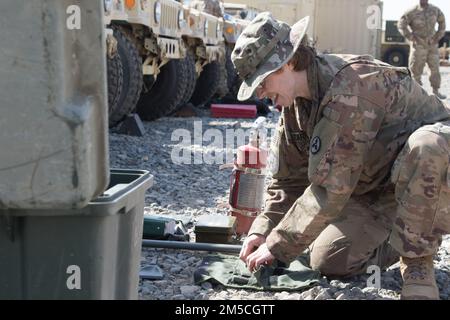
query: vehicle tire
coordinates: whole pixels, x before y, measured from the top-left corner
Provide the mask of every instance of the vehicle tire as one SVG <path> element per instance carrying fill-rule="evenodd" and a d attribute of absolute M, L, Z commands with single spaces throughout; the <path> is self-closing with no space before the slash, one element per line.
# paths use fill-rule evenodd
<path fill-rule="evenodd" d="M 408 56 L 406 50 L 405 50 L 401 48 L 392 48 L 388 50 L 387 51 L 384 56 L 384 61 L 394 66 L 399 66 L 399 67 L 403 66 L 407 66 L 408 62 Z"/>
<path fill-rule="evenodd" d="M 113 27 L 115 37 L 117 41 L 117 51 L 122 64 L 123 78 L 122 90 L 118 102 L 118 107 L 110 116 L 110 124 L 114 125 L 121 121 L 126 115 L 134 111 L 141 92 L 143 83 L 142 64 L 142 60 L 136 47 L 128 38 L 126 34 L 117 27 Z"/>
<path fill-rule="evenodd" d="M 220 77 L 220 66 L 217 61 L 213 61 L 205 66 L 202 72 L 197 80 L 195 89 L 191 99 L 191 103 L 196 106 L 203 106 L 207 104 L 211 99 L 217 91 L 219 85 Z"/>
<path fill-rule="evenodd" d="M 123 84 L 123 69 L 120 57 L 117 53 L 113 58 L 107 57 L 107 82 L 108 94 L 108 103 L 109 125 L 110 127 L 114 126 L 117 122 L 114 122 L 115 118 L 114 116 L 119 106 L 118 102 L 121 95 Z"/>
<path fill-rule="evenodd" d="M 241 85 L 242 84 L 242 80 L 239 78 L 238 77 L 232 86 L 229 92 L 228 96 L 233 98 L 234 100 L 238 101 L 237 98 L 238 93 Z"/>
<path fill-rule="evenodd" d="M 238 75 L 236 70 L 235 69 L 231 59 L 231 49 L 227 47 L 226 50 L 226 59 L 227 57 L 226 64 L 227 78 L 228 94 L 232 96 L 236 99 L 237 99 L 237 94 L 241 83 Z"/>
<path fill-rule="evenodd" d="M 227 66 L 227 74 L 228 78 L 227 79 L 229 91 L 226 97 L 227 99 L 235 102 L 236 103 L 240 103 L 237 99 L 237 97 L 239 90 L 242 81 L 238 75 L 231 61 L 231 52 L 230 55 L 227 61 L 226 68 Z"/>
<path fill-rule="evenodd" d="M 187 84 L 183 98 L 181 104 L 179 105 L 180 107 L 188 102 L 191 98 L 194 92 L 197 79 L 197 75 L 195 67 L 195 60 L 193 55 L 189 53 L 188 53 L 185 59 L 184 58 L 184 62 L 186 65 L 187 70 L 186 73 L 188 78 L 187 80 Z"/>
<path fill-rule="evenodd" d="M 137 111 L 141 118 L 148 121 L 156 119 L 167 115 L 174 111 L 178 107 L 185 95 L 188 81 L 187 69 L 187 65 L 184 60 L 174 59 L 163 66 L 151 90 L 142 94 L 137 104 Z"/>
<path fill-rule="evenodd" d="M 229 92 L 228 81 L 227 68 L 225 60 L 224 62 L 219 62 L 220 70 L 220 76 L 218 88 L 216 93 L 215 94 L 215 98 L 219 98 L 219 99 L 226 96 Z"/>

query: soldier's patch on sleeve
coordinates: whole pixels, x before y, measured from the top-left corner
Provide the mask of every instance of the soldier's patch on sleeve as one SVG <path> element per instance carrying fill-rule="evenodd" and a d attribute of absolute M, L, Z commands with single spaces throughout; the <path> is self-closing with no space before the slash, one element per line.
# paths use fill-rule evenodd
<path fill-rule="evenodd" d="M 317 154 L 320 150 L 321 146 L 321 140 L 319 136 L 315 136 L 312 140 L 310 150 L 313 155 Z"/>
<path fill-rule="evenodd" d="M 330 155 L 328 154 L 331 147 L 337 139 L 341 130 L 342 125 L 327 118 L 328 117 L 323 117 L 316 126 L 312 136 L 314 137 L 311 141 L 308 169 L 308 177 L 312 183 L 320 184 L 327 177 L 330 166 L 330 164 L 327 159 Z"/>

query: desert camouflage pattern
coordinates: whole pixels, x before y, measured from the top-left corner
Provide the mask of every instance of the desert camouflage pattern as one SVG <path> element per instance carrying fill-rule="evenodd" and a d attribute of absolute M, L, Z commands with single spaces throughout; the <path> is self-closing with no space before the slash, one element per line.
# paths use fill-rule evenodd
<path fill-rule="evenodd" d="M 330 250 L 317 251 L 320 246 L 349 248 L 346 252 L 353 262 L 343 268 L 354 272 L 385 246 L 392 229 L 391 244 L 401 255 L 420 256 L 436 250 L 442 234 L 449 231 L 448 196 L 445 192 L 448 188 L 447 175 L 449 154 L 447 133 L 449 129 L 450 109 L 435 96 L 429 94 L 413 80 L 406 68 L 396 68 L 366 56 L 318 55 L 314 63 L 307 69 L 309 85 L 313 97 L 312 102 L 298 97 L 293 106 L 284 109 L 277 129 L 278 135 L 272 145 L 272 154 L 279 157 L 267 192 L 264 212 L 256 218 L 249 233 L 257 233 L 267 236 L 266 242 L 273 255 L 284 262 L 290 262 L 318 238 L 321 244 L 312 246 L 316 251 L 316 264 L 324 266 L 323 260 L 330 256 Z M 364 230 L 356 236 L 334 237 L 321 233 L 334 228 L 340 223 Z M 425 131 L 430 137 L 432 129 L 439 132 L 432 144 L 430 140 L 418 141 L 418 135 Z M 354 223 L 359 211 L 361 215 L 360 223 Z M 395 180 L 396 172 L 400 172 L 399 179 Z M 370 217 L 376 222 L 367 224 Z M 412 174 L 401 175 L 411 169 Z"/>
<path fill-rule="evenodd" d="M 439 89 L 441 81 L 439 70 L 439 59 L 438 42 L 445 34 L 445 17 L 441 10 L 430 4 L 423 8 L 418 5 L 407 11 L 401 18 L 398 25 L 398 29 L 403 36 L 411 42 L 409 66 L 415 80 L 421 84 L 421 77 L 425 64 L 428 64 L 431 72 L 430 81 L 434 90 Z M 438 31 L 435 30 L 436 23 L 438 23 Z"/>
<path fill-rule="evenodd" d="M 440 61 L 438 49 L 437 45 L 429 46 L 412 45 L 410 51 L 409 62 L 409 66 L 412 73 L 413 78 L 421 85 L 422 85 L 421 77 L 426 63 L 430 70 L 430 75 L 429 79 L 432 87 L 435 90 L 439 89 L 441 84 L 441 76 L 439 70 L 439 65 Z"/>
<path fill-rule="evenodd" d="M 371 192 L 363 196 L 352 196 L 346 204 L 339 217 L 333 221 L 322 231 L 309 248 L 310 252 L 310 264 L 313 269 L 319 271 L 324 275 L 335 277 L 351 276 L 367 272 L 368 267 L 374 265 L 384 269 L 398 261 L 399 255 L 389 242 L 389 238 L 397 206 L 392 190 L 386 189 Z"/>
<path fill-rule="evenodd" d="M 419 256 L 433 255 L 441 242 L 441 236 L 450 232 L 450 171 L 449 167 L 450 143 L 450 122 L 439 122 L 432 125 L 426 125 L 415 131 L 409 138 L 405 146 L 394 164 L 391 179 L 396 187 L 395 193 L 399 204 L 391 240 L 392 245 L 405 257 L 413 258 Z"/>
<path fill-rule="evenodd" d="M 213 15 L 217 17 L 222 17 L 223 15 L 222 9 L 220 5 L 220 1 L 218 0 L 194 0 L 189 3 L 189 7 L 193 8 L 206 13 Z"/>

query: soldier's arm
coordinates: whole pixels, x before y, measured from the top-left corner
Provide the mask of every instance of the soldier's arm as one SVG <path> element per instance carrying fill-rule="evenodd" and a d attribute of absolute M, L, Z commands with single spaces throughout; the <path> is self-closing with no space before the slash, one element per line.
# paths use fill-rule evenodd
<path fill-rule="evenodd" d="M 372 102 L 355 96 L 347 96 L 341 95 L 335 97 L 331 103 L 324 109 L 324 116 L 316 126 L 311 142 L 308 173 L 311 184 L 296 201 L 280 222 L 267 237 L 266 242 L 269 249 L 276 258 L 287 263 L 291 261 L 310 245 L 332 220 L 338 217 L 357 185 L 367 155 L 374 141 L 384 116 L 384 111 Z"/>
<path fill-rule="evenodd" d="M 445 34 L 446 28 L 445 16 L 444 15 L 440 9 L 438 9 L 438 15 L 437 19 L 438 25 L 438 29 L 433 38 L 436 43 L 437 43 L 443 38 Z"/>
<path fill-rule="evenodd" d="M 301 153 L 292 141 L 289 143 L 287 142 L 285 129 L 280 120 L 279 124 L 276 130 L 278 131 L 276 135 L 277 139 L 271 148 L 278 160 L 276 168 L 273 173 L 272 179 L 265 194 L 265 201 L 264 212 L 255 219 L 249 232 L 249 235 L 254 234 L 259 234 L 267 236 L 271 231 L 281 220 L 293 204 L 309 185 L 308 174 L 308 157 L 307 152 Z"/>
<path fill-rule="evenodd" d="M 401 34 L 407 39 L 411 41 L 413 40 L 413 34 L 410 29 L 409 27 L 409 23 L 407 14 L 404 14 L 400 19 L 398 22 L 398 29 L 400 33 Z"/>

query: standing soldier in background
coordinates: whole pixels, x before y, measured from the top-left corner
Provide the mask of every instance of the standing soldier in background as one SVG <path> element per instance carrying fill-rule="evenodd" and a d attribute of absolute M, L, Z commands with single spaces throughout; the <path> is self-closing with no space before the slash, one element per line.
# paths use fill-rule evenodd
<path fill-rule="evenodd" d="M 439 93 L 441 78 L 439 71 L 439 61 L 438 42 L 445 34 L 445 19 L 444 15 L 440 9 L 428 3 L 428 0 L 420 0 L 420 4 L 407 11 L 400 19 L 398 29 L 403 36 L 411 42 L 411 46 L 409 62 L 409 66 L 415 80 L 421 84 L 421 77 L 426 62 L 431 70 L 430 81 L 434 94 L 441 99 L 446 99 L 445 95 Z M 439 26 L 437 33 L 434 29 L 437 22 Z"/>

